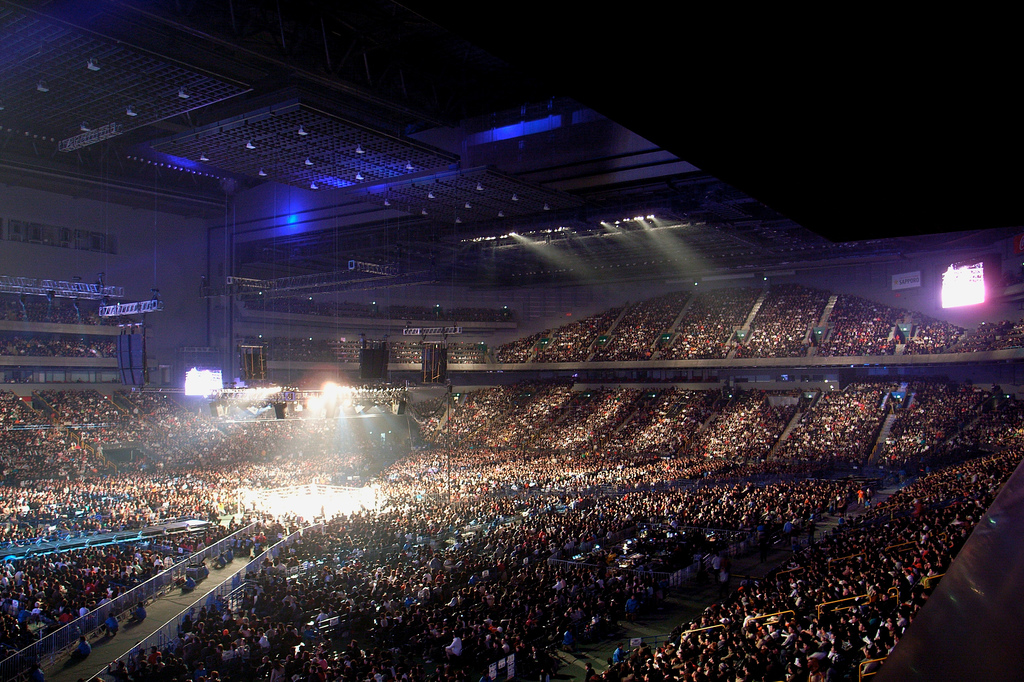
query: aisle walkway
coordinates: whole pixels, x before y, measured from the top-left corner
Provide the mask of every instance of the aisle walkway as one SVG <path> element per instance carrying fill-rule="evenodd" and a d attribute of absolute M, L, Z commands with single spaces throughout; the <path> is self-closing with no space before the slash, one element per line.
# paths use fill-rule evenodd
<path fill-rule="evenodd" d="M 173 617 L 198 601 L 197 610 L 207 595 L 215 589 L 246 563 L 242 556 L 222 569 L 211 568 L 209 577 L 199 583 L 195 590 L 187 594 L 182 594 L 180 589 L 174 588 L 165 595 L 146 605 L 147 617 L 142 623 L 131 625 L 123 623 L 118 634 L 113 639 L 102 635 L 89 640 L 93 652 L 83 661 L 63 661 L 44 671 L 46 682 L 75 682 L 80 679 L 87 680 L 162 626 Z"/>

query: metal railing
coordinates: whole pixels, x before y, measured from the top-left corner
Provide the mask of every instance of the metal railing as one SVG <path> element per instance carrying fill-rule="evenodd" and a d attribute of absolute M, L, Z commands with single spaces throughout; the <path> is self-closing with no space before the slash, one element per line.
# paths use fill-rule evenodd
<path fill-rule="evenodd" d="M 862 682 L 866 678 L 877 674 L 881 668 L 881 664 L 888 658 L 886 657 L 879 658 L 862 661 L 858 666 L 858 682 Z M 872 664 L 877 664 L 872 667 Z"/>
<path fill-rule="evenodd" d="M 830 601 L 817 605 L 817 616 L 819 620 L 821 619 L 823 612 L 829 612 L 839 610 L 843 610 L 848 608 L 852 608 L 856 606 L 856 601 L 868 597 L 867 593 Z M 835 604 L 847 603 L 852 602 L 846 606 L 832 606 Z M 832 607 L 824 611 L 828 607 Z"/>
<path fill-rule="evenodd" d="M 204 605 L 208 607 L 216 604 L 220 598 L 226 599 L 240 588 L 243 582 L 249 574 L 258 573 L 266 563 L 271 562 L 284 550 L 308 533 L 322 531 L 323 523 L 297 530 L 264 551 L 223 581 L 213 590 L 201 597 L 170 619 L 159 628 L 116 659 L 112 664 L 119 661 L 133 665 L 141 655 L 153 647 L 163 648 L 180 637 L 180 628 L 185 617 L 198 610 Z M 90 682 L 106 680 L 105 669 L 91 676 Z"/>
<path fill-rule="evenodd" d="M 81 635 L 89 635 L 100 627 L 110 615 L 118 617 L 128 612 L 140 602 L 145 602 L 163 594 L 171 588 L 177 578 L 183 575 L 188 565 L 218 555 L 238 538 L 253 528 L 257 524 L 253 523 L 220 540 L 174 565 L 86 614 L 70 622 L 0 662 L 0 680 L 15 680 L 27 674 L 35 662 L 43 668 L 49 667 L 75 647 Z"/>

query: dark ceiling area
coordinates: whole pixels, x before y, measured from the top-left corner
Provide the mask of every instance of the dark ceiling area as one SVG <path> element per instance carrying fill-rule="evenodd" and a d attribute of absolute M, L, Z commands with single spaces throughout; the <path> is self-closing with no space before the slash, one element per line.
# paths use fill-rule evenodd
<path fill-rule="evenodd" d="M 822 13 L 805 7 L 709 8 L 706 3 L 638 4 L 603 11 L 595 7 L 553 8 L 551 4 L 525 0 L 503 10 L 498 19 L 467 4 L 404 0 L 406 5 L 557 90 L 598 111 L 807 228 L 834 241 L 1024 225 L 1024 203 L 1015 199 L 1024 181 L 1020 158 L 1024 148 L 1019 111 L 1020 59 L 1011 15 L 927 12 L 891 7 Z"/>
<path fill-rule="evenodd" d="M 266 2 L 262 0 L 0 0 L 0 181 L 87 196 L 148 208 L 158 194 L 165 209 L 216 221 L 239 194 L 268 183 L 317 194 L 330 219 L 303 219 L 300 230 L 257 239 L 239 251 L 236 273 L 262 277 L 306 276 L 337 268 L 353 258 L 382 263 L 430 263 L 417 277 L 486 285 L 668 277 L 889 255 L 966 243 L 959 233 L 917 242 L 915 236 L 998 228 L 999 237 L 1024 224 L 1016 112 L 1016 62 L 995 54 L 1003 42 L 993 35 L 955 35 L 894 16 L 833 18 L 751 13 L 712 16 L 701 10 L 561 8 L 528 1 L 501 8 L 404 0 Z"/>

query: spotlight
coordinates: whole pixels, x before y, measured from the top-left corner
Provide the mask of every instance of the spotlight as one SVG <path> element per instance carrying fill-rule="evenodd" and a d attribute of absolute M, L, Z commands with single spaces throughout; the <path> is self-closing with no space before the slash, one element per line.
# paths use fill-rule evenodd
<path fill-rule="evenodd" d="M 261 168 L 258 172 L 258 175 L 261 177 L 266 177 L 267 175 L 265 171 Z"/>
<path fill-rule="evenodd" d="M 50 91 L 45 81 L 39 80 L 36 87 L 37 91 L 45 93 Z"/>
<path fill-rule="evenodd" d="M 209 161 L 209 159 L 205 154 L 205 152 L 201 152 L 199 159 L 199 160 L 204 162 Z"/>
<path fill-rule="evenodd" d="M 304 163 L 306 166 L 310 166 L 314 165 L 313 161 L 308 157 L 307 157 L 304 162 Z"/>
<path fill-rule="evenodd" d="M 436 196 L 430 191 L 428 191 L 427 199 L 436 199 Z"/>
<path fill-rule="evenodd" d="M 256 148 L 251 139 L 249 140 L 248 140 L 245 146 L 246 149 L 253 150 Z"/>
<path fill-rule="evenodd" d="M 428 213 L 426 209 L 424 207 L 421 211 L 421 215 L 428 215 Z"/>
<path fill-rule="evenodd" d="M 364 176 L 360 173 L 362 172 L 357 172 L 355 178 L 357 181 L 361 181 L 364 180 Z"/>
<path fill-rule="evenodd" d="M 365 154 L 365 149 L 364 151 L 358 143 L 355 149 L 355 154 Z"/>
<path fill-rule="evenodd" d="M 549 211 L 551 210 L 549 204 L 545 203 L 543 206 L 543 210 L 545 211 Z"/>
<path fill-rule="evenodd" d="M 182 99 L 189 99 L 191 95 L 183 85 L 178 91 L 177 96 Z"/>
<path fill-rule="evenodd" d="M 517 194 L 514 193 L 511 198 L 512 201 L 518 201 L 519 199 L 517 195 Z"/>
<path fill-rule="evenodd" d="M 311 181 L 310 188 L 312 190 L 317 190 L 318 188 L 318 186 L 316 182 L 314 180 L 312 183 Z"/>
<path fill-rule="evenodd" d="M 82 121 L 80 125 L 80 130 L 83 132 L 89 132 L 91 129 L 86 121 Z"/>
<path fill-rule="evenodd" d="M 405 165 L 405 170 L 409 171 L 413 171 L 414 169 L 413 164 L 412 166 L 411 162 L 407 162 L 406 167 Z"/>
<path fill-rule="evenodd" d="M 126 115 L 130 117 L 135 117 L 138 115 L 131 105 L 129 105 L 126 109 Z"/>
<path fill-rule="evenodd" d="M 305 136 L 309 134 L 308 132 L 304 130 L 304 127 L 300 124 L 299 128 L 298 129 L 297 134 L 301 136 Z"/>
<path fill-rule="evenodd" d="M 457 217 L 456 216 L 455 222 L 456 224 L 460 224 L 462 223 L 461 218 Z"/>
<path fill-rule="evenodd" d="M 482 184 L 478 182 L 475 189 L 476 189 L 476 191 L 480 192 L 484 191 L 484 188 Z"/>
<path fill-rule="evenodd" d="M 99 71 L 101 67 L 97 61 L 93 58 L 89 58 L 87 62 L 87 69 L 91 71 Z"/>
<path fill-rule="evenodd" d="M 499 210 L 497 217 L 502 218 L 500 217 L 505 217 L 503 211 Z"/>
<path fill-rule="evenodd" d="M 467 209 L 471 209 L 472 208 L 471 203 L 467 201 L 465 204 L 465 208 Z"/>
<path fill-rule="evenodd" d="M 386 207 L 391 205 L 389 200 L 386 198 L 385 197 L 383 204 Z"/>

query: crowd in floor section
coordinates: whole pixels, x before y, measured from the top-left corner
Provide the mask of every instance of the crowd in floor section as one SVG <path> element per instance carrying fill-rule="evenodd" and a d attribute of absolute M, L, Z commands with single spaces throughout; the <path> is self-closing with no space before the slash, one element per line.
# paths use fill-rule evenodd
<path fill-rule="evenodd" d="M 421 442 L 409 453 L 380 452 L 358 438 L 339 448 L 337 420 L 220 421 L 167 394 L 46 391 L 24 398 L 0 393 L 1 551 L 192 518 L 213 522 L 194 533 L 8 559 L 0 562 L 0 658 L 14 654 L 37 638 L 89 613 L 200 548 L 229 536 L 234 555 L 248 558 L 313 519 L 266 520 L 231 537 L 244 524 L 238 491 L 347 480 L 376 486 L 380 506 L 326 519 L 258 573 L 238 596 L 188 612 L 173 643 L 117 661 L 107 672 L 117 680 L 466 680 L 514 653 L 518 676 L 546 680 L 559 666 L 555 652 L 621 637 L 624 625 L 665 608 L 675 589 L 670 576 L 721 582 L 720 598 L 692 622 L 680 623 L 667 643 L 622 649 L 592 677 L 612 681 L 841 680 L 891 651 L 934 587 L 928 576 L 942 575 L 1024 453 L 1024 408 L 978 387 L 931 380 L 858 382 L 832 391 L 709 391 L 606 388 L 580 391 L 560 382 L 525 382 L 460 394 L 451 414 L 425 406 Z M 784 563 L 762 580 L 729 578 L 729 562 L 739 549 L 769 542 L 786 553 Z M 139 444 L 145 456 L 112 468 L 102 452 L 126 439 Z M 905 486 L 874 506 L 864 472 Z M 815 536 L 816 526 L 842 518 L 837 530 Z"/>

